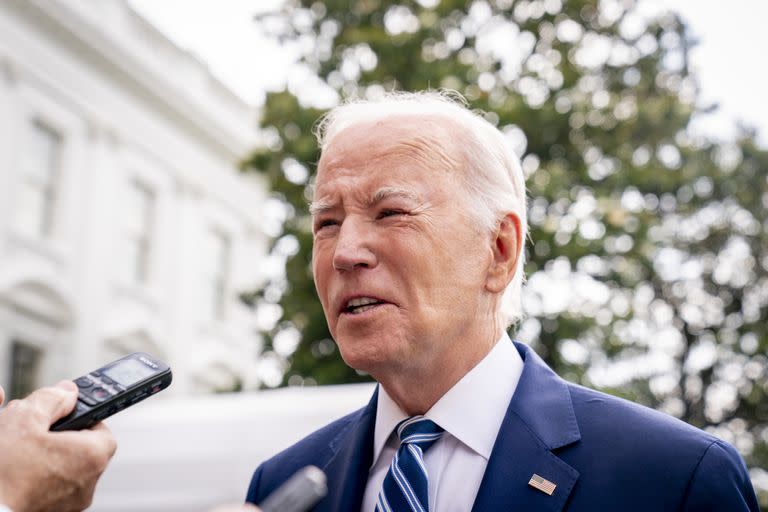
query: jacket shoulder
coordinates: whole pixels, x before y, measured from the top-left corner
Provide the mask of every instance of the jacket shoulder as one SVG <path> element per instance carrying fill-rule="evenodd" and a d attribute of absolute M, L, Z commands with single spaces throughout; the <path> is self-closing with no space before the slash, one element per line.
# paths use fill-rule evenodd
<path fill-rule="evenodd" d="M 698 464 L 687 490 L 684 502 L 684 511 L 710 512 L 716 512 L 721 503 L 730 503 L 729 510 L 741 510 L 755 512 L 759 511 L 756 494 L 754 493 L 745 464 L 738 452 L 729 444 L 716 439 L 708 448 Z"/>
<path fill-rule="evenodd" d="M 702 451 L 718 438 L 670 415 L 622 398 L 571 383 L 567 384 L 579 425 L 588 434 L 593 431 L 611 435 L 608 437 L 631 438 L 633 443 L 646 443 L 651 444 L 658 442 L 668 446 L 672 442 L 680 442 L 699 446 Z M 644 436 L 638 436 L 641 431 Z"/>
<path fill-rule="evenodd" d="M 322 468 L 333 454 L 333 442 L 353 425 L 358 422 L 366 408 L 361 408 L 315 431 L 259 465 L 252 477 L 247 494 L 246 501 L 257 504 L 297 471 L 308 465 L 314 465 Z"/>
<path fill-rule="evenodd" d="M 569 383 L 568 387 L 581 433 L 581 441 L 563 449 L 559 455 L 581 473 L 581 491 L 591 495 L 601 492 L 609 495 L 620 489 L 627 494 L 626 482 L 633 482 L 632 487 L 639 489 L 654 489 L 657 510 L 713 511 L 720 510 L 757 511 L 756 500 L 743 459 L 730 444 L 676 418 L 630 401 Z M 635 497 L 639 502 L 645 498 Z"/>

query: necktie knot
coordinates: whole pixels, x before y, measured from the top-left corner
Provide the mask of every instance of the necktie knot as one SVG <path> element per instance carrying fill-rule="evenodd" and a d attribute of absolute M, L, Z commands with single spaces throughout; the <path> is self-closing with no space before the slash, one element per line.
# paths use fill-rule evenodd
<path fill-rule="evenodd" d="M 384 479 L 382 489 L 379 494 L 375 512 L 429 512 L 429 503 L 428 496 L 429 490 L 427 469 L 423 459 L 423 453 L 443 435 L 444 430 L 432 421 L 422 416 L 414 416 L 404 420 L 397 426 L 396 430 L 401 442 L 400 446 L 394 455 L 389 470 Z"/>
<path fill-rule="evenodd" d="M 424 451 L 440 438 L 445 430 L 432 421 L 422 416 L 413 416 L 400 423 L 397 427 L 397 432 L 402 444 L 412 444 L 416 445 Z"/>

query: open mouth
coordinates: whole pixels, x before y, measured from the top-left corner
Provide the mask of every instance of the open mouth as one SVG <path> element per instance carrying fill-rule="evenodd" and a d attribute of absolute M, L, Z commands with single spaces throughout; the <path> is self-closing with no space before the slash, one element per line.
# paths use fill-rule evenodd
<path fill-rule="evenodd" d="M 366 297 L 360 297 L 348 301 L 342 313 L 359 314 L 368 311 L 385 303 L 377 299 Z"/>

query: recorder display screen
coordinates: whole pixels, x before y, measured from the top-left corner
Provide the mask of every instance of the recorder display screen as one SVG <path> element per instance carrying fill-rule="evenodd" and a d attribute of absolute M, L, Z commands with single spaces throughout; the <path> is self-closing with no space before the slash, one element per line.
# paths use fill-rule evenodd
<path fill-rule="evenodd" d="M 148 377 L 153 375 L 155 371 L 135 359 L 126 359 L 102 372 L 106 376 L 114 380 L 126 388 Z"/>

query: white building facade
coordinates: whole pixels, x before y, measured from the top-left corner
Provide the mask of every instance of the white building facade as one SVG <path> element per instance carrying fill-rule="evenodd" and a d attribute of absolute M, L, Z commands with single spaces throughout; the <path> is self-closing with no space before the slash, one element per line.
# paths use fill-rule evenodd
<path fill-rule="evenodd" d="M 256 286 L 266 242 L 260 227 L 260 210 L 266 189 L 256 176 L 240 174 L 236 164 L 257 144 L 256 113 L 211 76 L 204 64 L 175 46 L 120 0 L 89 2 L 57 0 L 6 0 L 0 3 L 0 382 L 11 396 L 20 396 L 39 386 L 80 375 L 122 354 L 144 350 L 172 364 L 175 382 L 168 393 L 180 395 L 202 391 L 257 387 L 257 360 L 261 348 L 253 312 L 239 300 L 239 294 Z"/>

